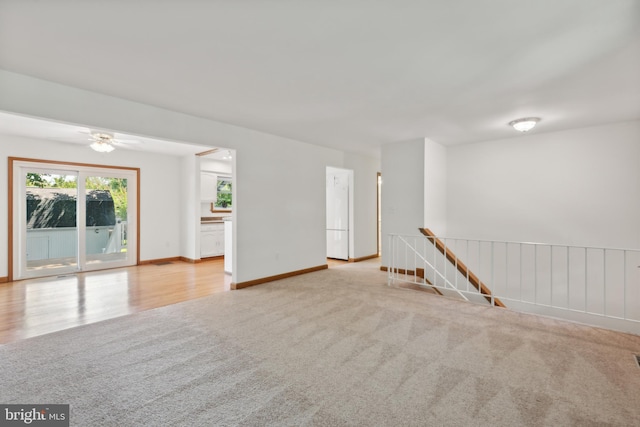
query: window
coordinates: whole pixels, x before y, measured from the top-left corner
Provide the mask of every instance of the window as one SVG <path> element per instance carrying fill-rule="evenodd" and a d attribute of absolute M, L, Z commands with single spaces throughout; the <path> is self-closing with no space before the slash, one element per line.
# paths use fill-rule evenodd
<path fill-rule="evenodd" d="M 226 177 L 218 176 L 216 184 L 216 197 L 215 208 L 221 209 L 225 209 L 232 210 L 232 180 L 230 177 Z"/>

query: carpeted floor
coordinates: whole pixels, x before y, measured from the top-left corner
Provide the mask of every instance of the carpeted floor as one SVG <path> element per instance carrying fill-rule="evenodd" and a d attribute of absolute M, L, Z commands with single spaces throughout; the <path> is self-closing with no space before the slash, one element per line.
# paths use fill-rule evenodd
<path fill-rule="evenodd" d="M 196 300 L 0 346 L 0 403 L 70 403 L 72 426 L 267 426 L 271 425 L 364 426 L 567 426 L 640 425 L 640 369 L 633 355 L 640 354 L 640 337 L 500 309 L 473 305 L 414 290 L 390 288 L 374 262 L 347 265 L 237 291 L 216 294 Z"/>

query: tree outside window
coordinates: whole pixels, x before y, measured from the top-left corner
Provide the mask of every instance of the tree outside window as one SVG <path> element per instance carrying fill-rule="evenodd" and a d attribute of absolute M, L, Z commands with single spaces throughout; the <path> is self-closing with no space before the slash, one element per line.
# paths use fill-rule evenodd
<path fill-rule="evenodd" d="M 232 182 L 231 178 L 227 177 L 218 177 L 217 182 L 217 196 L 215 204 L 215 208 L 226 209 L 232 209 Z"/>
<path fill-rule="evenodd" d="M 112 197 L 115 209 L 115 213 L 117 218 L 122 221 L 127 221 L 127 179 L 121 178 L 97 177 L 88 177 L 85 184 L 87 190 L 100 190 L 109 191 Z M 50 188 L 77 188 L 77 182 L 75 177 L 71 178 L 65 176 L 50 174 L 27 173 L 26 180 L 27 187 Z M 231 200 L 229 197 L 229 205 Z"/>

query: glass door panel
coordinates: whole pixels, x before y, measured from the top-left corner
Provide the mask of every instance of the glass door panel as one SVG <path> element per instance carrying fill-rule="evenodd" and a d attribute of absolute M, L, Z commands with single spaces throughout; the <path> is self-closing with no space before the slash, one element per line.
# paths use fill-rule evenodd
<path fill-rule="evenodd" d="M 108 176 L 104 175 L 94 175 L 86 176 L 84 180 L 86 197 L 84 253 L 86 265 L 126 261 L 128 257 L 128 189 L 128 179 Z"/>
<path fill-rule="evenodd" d="M 68 165 L 69 169 L 57 169 L 58 164 L 49 164 L 45 162 L 14 161 L 11 165 L 13 179 L 11 228 L 12 238 L 12 278 L 21 279 L 73 273 L 83 271 L 136 265 L 138 257 L 137 226 L 138 174 L 137 170 Z"/>
<path fill-rule="evenodd" d="M 24 222 L 26 274 L 30 276 L 38 276 L 40 271 L 46 271 L 51 275 L 78 269 L 78 253 L 77 249 L 78 235 L 77 184 L 78 174 L 74 172 L 54 171 L 39 169 L 28 169 L 24 173 L 23 211 L 26 217 Z"/>

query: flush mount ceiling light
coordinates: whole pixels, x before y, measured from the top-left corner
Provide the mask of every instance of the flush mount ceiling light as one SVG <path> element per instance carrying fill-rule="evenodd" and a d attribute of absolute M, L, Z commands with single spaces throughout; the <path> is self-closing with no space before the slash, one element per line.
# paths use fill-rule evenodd
<path fill-rule="evenodd" d="M 109 133 L 103 132 L 91 132 L 90 136 L 91 136 L 90 140 L 94 142 L 89 146 L 95 151 L 103 153 L 107 153 L 112 151 L 116 148 L 113 145 L 113 135 Z"/>
<path fill-rule="evenodd" d="M 535 126 L 541 119 L 537 117 L 529 117 L 527 118 L 523 118 L 511 121 L 508 124 L 513 127 L 517 130 L 521 132 L 526 132 L 530 130 L 535 127 Z"/>

